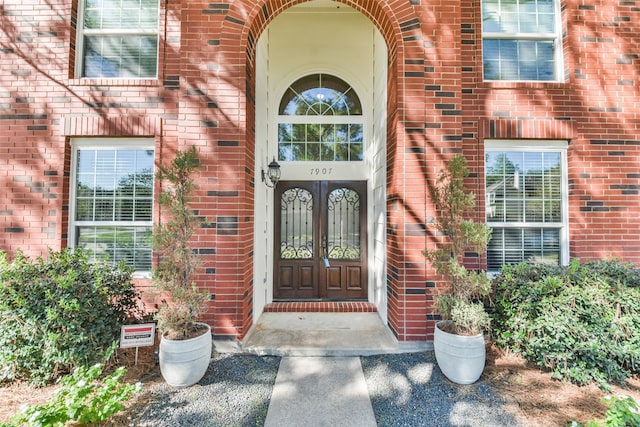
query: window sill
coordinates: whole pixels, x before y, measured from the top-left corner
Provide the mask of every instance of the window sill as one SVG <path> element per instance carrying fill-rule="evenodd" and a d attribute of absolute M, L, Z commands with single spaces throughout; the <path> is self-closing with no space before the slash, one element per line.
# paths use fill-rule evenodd
<path fill-rule="evenodd" d="M 489 89 L 565 89 L 567 86 L 567 82 L 553 81 L 484 81 L 477 86 Z"/>
<path fill-rule="evenodd" d="M 161 86 L 161 82 L 158 78 L 148 79 L 116 79 L 102 78 L 98 79 L 88 78 L 84 78 L 80 79 L 69 79 L 69 86 L 108 86 L 112 87 L 117 86 L 139 86 L 154 87 Z"/>
<path fill-rule="evenodd" d="M 153 277 L 152 276 L 150 271 L 138 271 L 140 272 L 136 272 L 132 273 L 132 278 L 135 279 L 150 279 Z"/>

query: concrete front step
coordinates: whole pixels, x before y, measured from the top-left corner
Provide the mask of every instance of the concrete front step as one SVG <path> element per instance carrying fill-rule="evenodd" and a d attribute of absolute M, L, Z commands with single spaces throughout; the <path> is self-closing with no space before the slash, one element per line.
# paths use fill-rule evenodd
<path fill-rule="evenodd" d="M 360 356 L 398 352 L 398 346 L 395 338 L 376 312 L 340 313 L 314 312 L 268 312 L 262 314 L 255 325 L 250 330 L 241 345 L 242 351 L 253 354 L 283 356 Z"/>

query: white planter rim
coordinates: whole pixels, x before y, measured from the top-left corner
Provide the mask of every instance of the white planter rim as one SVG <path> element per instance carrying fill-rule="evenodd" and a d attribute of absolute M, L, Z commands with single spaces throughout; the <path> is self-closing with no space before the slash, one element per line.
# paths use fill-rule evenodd
<path fill-rule="evenodd" d="M 187 342 L 198 339 L 199 338 L 203 335 L 211 332 L 211 328 L 209 324 L 202 322 L 195 322 L 195 324 L 204 326 L 207 328 L 202 331 L 204 332 L 200 334 L 191 338 L 185 339 L 175 339 L 167 338 L 166 335 L 169 331 L 165 331 L 161 333 L 161 338 L 168 341 L 177 342 Z"/>
<path fill-rule="evenodd" d="M 444 330 L 439 326 L 444 325 L 452 325 L 455 323 L 451 320 L 441 320 L 436 323 L 436 327 L 440 332 L 444 334 L 453 335 L 459 337 L 467 337 L 471 339 L 474 339 L 480 336 L 484 336 L 484 332 L 481 332 L 477 334 L 473 335 L 465 335 L 455 334 L 448 332 Z"/>

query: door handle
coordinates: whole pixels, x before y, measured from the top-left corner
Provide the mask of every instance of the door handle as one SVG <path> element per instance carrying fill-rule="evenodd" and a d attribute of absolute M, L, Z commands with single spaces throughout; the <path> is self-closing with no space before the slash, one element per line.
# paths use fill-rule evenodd
<path fill-rule="evenodd" d="M 330 268 L 330 265 L 328 257 L 328 240 L 327 235 L 323 235 L 322 240 L 322 249 L 323 253 L 322 260 L 325 268 Z"/>

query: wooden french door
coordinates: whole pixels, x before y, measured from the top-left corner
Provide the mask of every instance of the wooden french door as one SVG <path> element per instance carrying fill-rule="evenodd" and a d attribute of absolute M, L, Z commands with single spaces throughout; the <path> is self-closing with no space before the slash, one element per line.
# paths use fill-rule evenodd
<path fill-rule="evenodd" d="M 278 183 L 275 193 L 274 300 L 357 300 L 367 299 L 367 254 L 366 181 L 285 181 Z"/>

